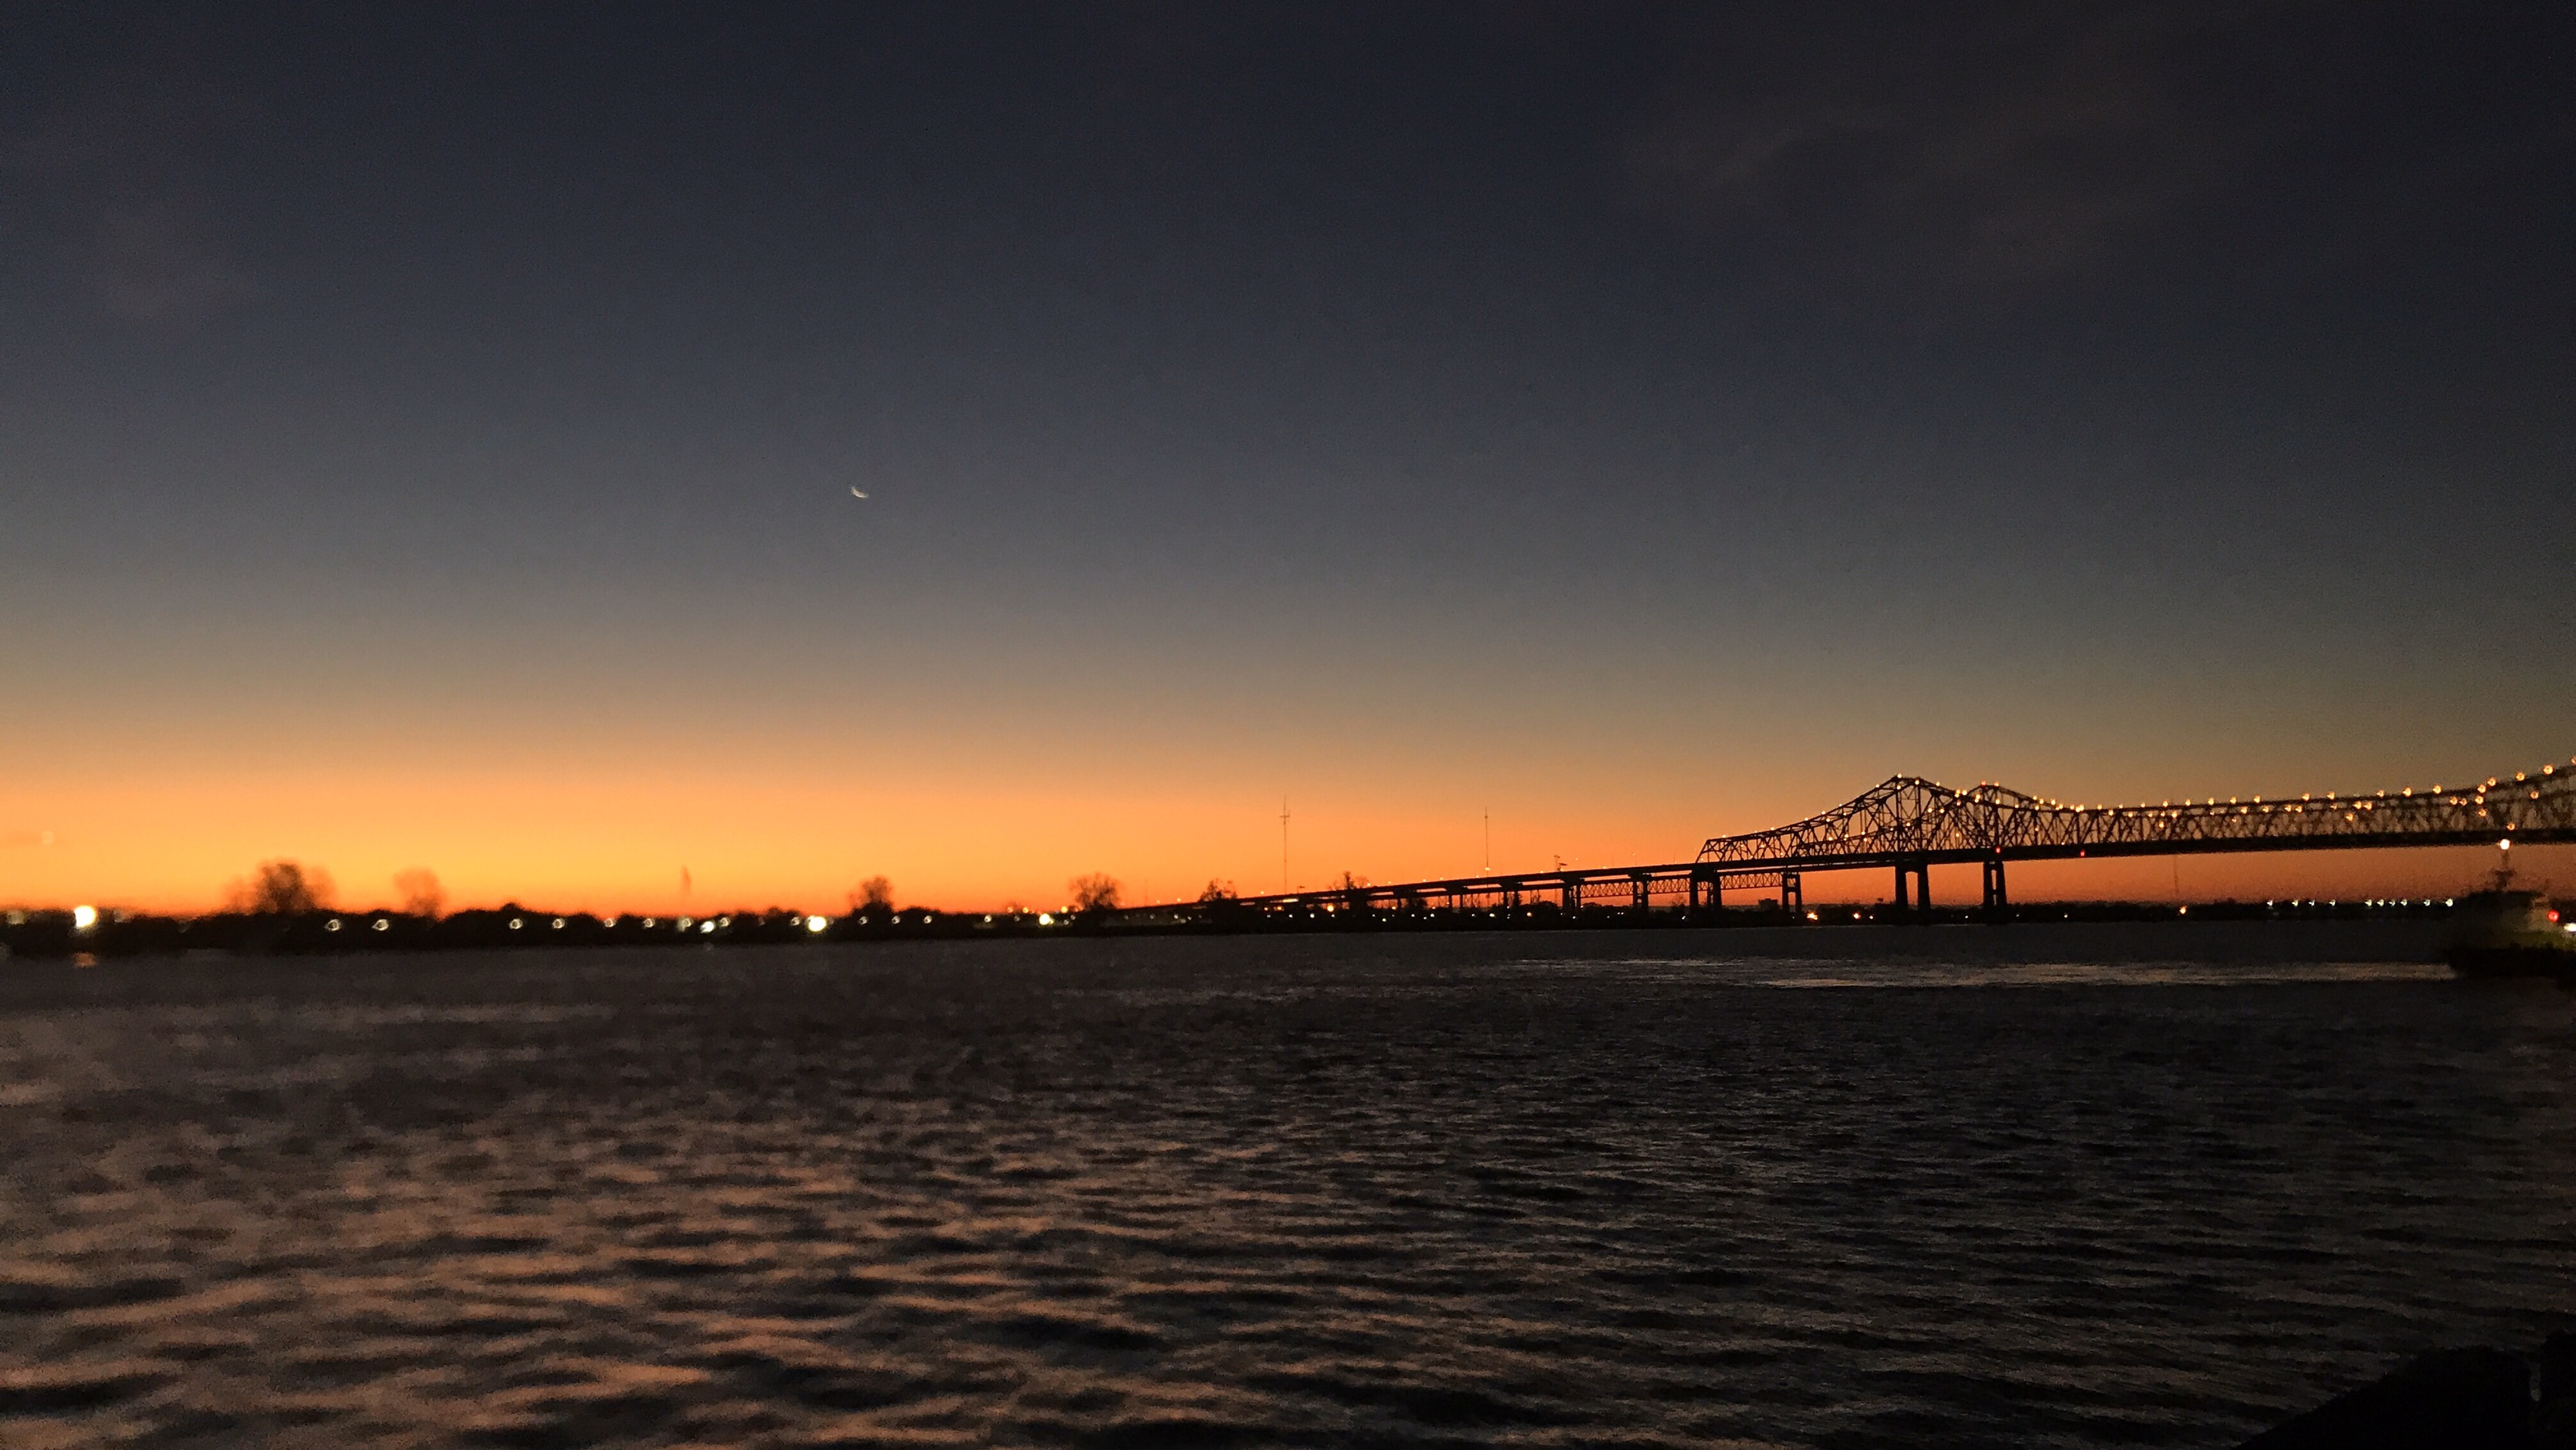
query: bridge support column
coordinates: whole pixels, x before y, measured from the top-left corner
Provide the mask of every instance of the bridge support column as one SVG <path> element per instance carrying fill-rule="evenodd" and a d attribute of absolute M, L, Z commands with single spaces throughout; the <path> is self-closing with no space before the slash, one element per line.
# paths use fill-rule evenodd
<path fill-rule="evenodd" d="M 1796 870 L 1782 872 L 1780 904 L 1790 913 L 1793 921 L 1804 920 L 1802 879 Z"/>
<path fill-rule="evenodd" d="M 1896 920 L 1929 921 L 1931 912 L 1928 861 L 1901 861 L 1895 868 L 1894 916 Z"/>
<path fill-rule="evenodd" d="M 1649 879 L 1641 875 L 1632 877 L 1633 894 L 1632 901 L 1633 909 L 1641 914 L 1649 910 Z"/>
<path fill-rule="evenodd" d="M 2005 863 L 1999 856 L 1982 861 L 1983 883 L 1983 909 L 1988 921 L 2000 922 L 2006 919 L 2009 907 L 2005 878 Z"/>

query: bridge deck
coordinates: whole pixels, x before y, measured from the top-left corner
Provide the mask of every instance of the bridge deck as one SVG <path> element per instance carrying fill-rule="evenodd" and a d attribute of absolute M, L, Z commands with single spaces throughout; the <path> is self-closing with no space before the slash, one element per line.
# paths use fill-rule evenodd
<path fill-rule="evenodd" d="M 2576 841 L 2576 770 L 2553 765 L 2468 787 L 2290 801 L 2253 798 L 2127 806 L 2070 806 L 1989 784 L 1962 792 L 1914 777 L 1896 777 L 1829 812 L 1774 830 L 1710 839 L 1692 861 L 1602 868 L 1566 868 L 1272 894 L 1232 900 L 1230 907 L 1287 912 L 1512 907 L 1549 901 L 1566 908 L 1594 905 L 1650 906 L 1657 895 L 1696 907 L 1719 904 L 1726 889 L 1776 888 L 1784 904 L 1799 903 L 1806 873 L 1877 868 L 1898 871 L 1898 905 L 1905 904 L 1907 875 L 1926 888 L 1932 865 L 1983 863 L 1988 905 L 2003 903 L 2003 864 L 2014 861 L 2441 846 L 2488 846 L 2506 840 L 2536 844 Z M 1168 913 L 1187 905 L 1133 909 Z"/>

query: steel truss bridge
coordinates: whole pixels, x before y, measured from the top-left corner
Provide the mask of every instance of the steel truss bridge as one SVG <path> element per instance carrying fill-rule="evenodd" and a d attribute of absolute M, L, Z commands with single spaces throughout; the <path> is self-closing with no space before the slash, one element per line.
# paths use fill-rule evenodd
<path fill-rule="evenodd" d="M 1803 878 L 1810 873 L 1872 869 L 1892 871 L 1899 911 L 1927 909 L 1931 866 L 1977 864 L 1982 868 L 1985 909 L 1999 913 L 2008 903 L 2004 870 L 2010 861 L 2576 841 L 2576 759 L 2465 786 L 2267 800 L 2262 796 L 2114 806 L 2063 804 L 1990 783 L 1963 792 L 1917 777 L 1897 776 L 1817 816 L 1764 831 L 1710 838 L 1692 861 L 1631 867 L 1559 869 L 1385 885 L 1352 882 L 1324 889 L 1126 911 L 1126 919 L 1204 917 L 1212 908 L 1278 914 L 1514 912 L 1545 905 L 1567 913 L 1593 908 L 1718 908 L 1728 891 L 1754 891 L 1791 912 L 1803 908 Z"/>

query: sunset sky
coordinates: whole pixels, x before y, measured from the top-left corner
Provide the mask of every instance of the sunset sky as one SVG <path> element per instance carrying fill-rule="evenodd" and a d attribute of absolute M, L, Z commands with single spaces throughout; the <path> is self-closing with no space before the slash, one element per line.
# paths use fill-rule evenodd
<path fill-rule="evenodd" d="M 1794 820 L 1900 771 L 2087 802 L 2425 786 L 2570 760 L 2576 722 L 2576 14 L 2563 5 L 2112 6 L 16 7 L 0 25 L 0 903 L 207 908 L 264 857 L 321 865 L 348 906 L 393 901 L 396 870 L 435 869 L 456 906 L 516 900 L 604 911 L 840 902 L 880 872 L 907 904 L 1054 905 L 1074 873 L 1109 871 L 1138 899 L 1280 887 L 1283 797 L 1291 884 L 1451 875 L 1500 869 L 1687 859 L 1704 836 Z M 2016 895 L 2415 894 L 2463 887 L 2485 858 L 2431 852 L 2032 868 Z M 1875 873 L 1813 892 L 1885 895 Z"/>

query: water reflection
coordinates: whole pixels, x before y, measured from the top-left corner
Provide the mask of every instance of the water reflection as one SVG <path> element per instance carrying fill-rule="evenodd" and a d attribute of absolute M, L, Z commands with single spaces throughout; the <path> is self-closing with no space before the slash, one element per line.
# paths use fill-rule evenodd
<path fill-rule="evenodd" d="M 1728 951 L 1728 936 L 1180 942 L 369 963 L 127 964 L 1 977 L 0 1433 L 9 1445 L 1259 1443 L 2216 1443 L 2422 1343 L 2538 1340 L 2574 1267 L 2570 1001 L 2560 993 L 2463 990 L 2346 937 L 2310 937 L 2311 957 L 2201 935 L 2183 951 L 2109 932 L 2081 951 L 1966 934 L 1950 952 Z"/>

